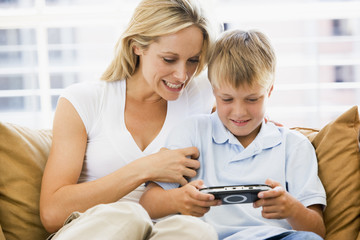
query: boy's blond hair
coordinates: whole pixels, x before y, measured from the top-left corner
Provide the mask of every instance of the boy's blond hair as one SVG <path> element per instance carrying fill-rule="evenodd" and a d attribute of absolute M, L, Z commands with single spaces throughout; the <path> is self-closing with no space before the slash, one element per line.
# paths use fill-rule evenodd
<path fill-rule="evenodd" d="M 248 31 L 234 30 L 224 32 L 216 42 L 211 55 L 208 66 L 208 76 L 213 87 L 219 87 L 224 84 L 228 84 L 236 88 L 245 84 L 251 87 L 255 84 L 259 84 L 267 89 L 273 84 L 275 75 L 276 59 L 274 51 L 267 37 L 261 32 L 253 30 Z"/>
<path fill-rule="evenodd" d="M 198 0 L 144 0 L 139 3 L 136 9 L 129 24 L 116 45 L 114 59 L 103 74 L 101 80 L 114 81 L 128 78 L 134 74 L 137 68 L 139 59 L 137 55 L 133 52 L 133 47 L 136 46 L 142 49 L 146 50 L 152 42 L 156 42 L 158 38 L 165 35 L 172 34 L 191 26 L 196 26 L 203 32 L 203 45 L 197 69 L 195 75 L 199 74 L 206 65 L 210 45 L 213 44 L 216 32 L 216 29 L 205 13 L 205 11 Z"/>

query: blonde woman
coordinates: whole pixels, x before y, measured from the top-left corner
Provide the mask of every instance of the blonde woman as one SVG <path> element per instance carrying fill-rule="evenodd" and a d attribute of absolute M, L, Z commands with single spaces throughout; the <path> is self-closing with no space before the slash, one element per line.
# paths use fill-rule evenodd
<path fill-rule="evenodd" d="M 114 59 L 103 75 L 102 81 L 76 84 L 66 89 L 60 97 L 54 118 L 53 129 L 53 143 L 43 177 L 40 201 L 41 222 L 50 233 L 57 232 L 52 239 L 217 239 L 216 233 L 211 227 L 195 217 L 178 215 L 160 221 L 154 225 L 146 212 L 138 203 L 144 189 L 144 184 L 149 181 L 177 182 L 182 185 L 187 183 L 187 178 L 194 177 L 199 166 L 197 148 L 192 147 L 176 150 L 161 149 L 169 130 L 177 125 L 183 118 L 200 113 L 210 113 L 214 103 L 211 87 L 207 79 L 195 78 L 204 69 L 209 48 L 213 41 L 214 35 L 210 22 L 197 0 L 143 0 L 137 7 L 127 28 L 117 44 Z M 204 212 L 217 203 L 210 194 L 203 199 L 206 203 L 199 211 Z"/>

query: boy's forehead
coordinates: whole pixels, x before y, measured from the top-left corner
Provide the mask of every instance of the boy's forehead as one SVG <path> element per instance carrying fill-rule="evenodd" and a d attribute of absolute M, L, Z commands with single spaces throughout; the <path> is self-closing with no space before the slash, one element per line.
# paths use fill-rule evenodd
<path fill-rule="evenodd" d="M 247 83 L 243 83 L 238 86 L 235 86 L 235 84 L 227 83 L 222 83 L 218 86 L 213 88 L 221 91 L 235 92 L 254 93 L 258 93 L 264 91 L 266 91 L 267 88 L 257 83 L 255 83 L 251 85 Z"/>
<path fill-rule="evenodd" d="M 268 88 L 273 84 L 274 80 L 274 78 L 272 74 L 264 74 L 261 76 L 253 76 L 249 78 L 242 78 L 245 76 L 237 76 L 226 74 L 222 72 L 217 72 L 217 73 L 209 75 L 209 79 L 210 79 L 213 86 L 216 87 L 229 87 L 236 88 L 240 87 L 250 89 L 255 88 L 259 88 L 262 86 L 266 88 Z"/>

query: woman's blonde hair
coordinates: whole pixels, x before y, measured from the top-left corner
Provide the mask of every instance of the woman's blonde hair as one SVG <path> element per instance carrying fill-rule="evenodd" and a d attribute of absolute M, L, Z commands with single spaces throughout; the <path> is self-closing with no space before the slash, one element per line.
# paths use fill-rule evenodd
<path fill-rule="evenodd" d="M 147 50 L 148 46 L 162 36 L 175 33 L 181 30 L 194 25 L 200 28 L 203 34 L 203 45 L 199 62 L 195 75 L 199 74 L 206 65 L 208 54 L 208 50 L 214 38 L 213 26 L 209 19 L 206 15 L 198 0 L 143 0 L 137 7 L 128 26 L 117 43 L 115 49 L 115 57 L 102 76 L 101 80 L 114 81 L 128 78 L 134 74 L 138 65 L 139 58 L 133 51 L 134 46 Z"/>
<path fill-rule="evenodd" d="M 248 31 L 234 30 L 230 30 L 223 33 L 214 45 L 208 67 L 208 74 L 210 81 L 214 87 L 218 87 L 225 83 L 236 88 L 245 84 L 251 87 L 255 84 L 259 84 L 264 87 L 268 88 L 273 84 L 275 76 L 276 58 L 273 48 L 268 38 L 261 32 L 253 30 Z"/>

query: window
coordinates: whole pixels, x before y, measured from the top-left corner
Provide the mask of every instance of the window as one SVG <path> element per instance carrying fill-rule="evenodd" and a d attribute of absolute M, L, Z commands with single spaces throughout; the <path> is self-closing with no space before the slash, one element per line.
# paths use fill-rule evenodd
<path fill-rule="evenodd" d="M 116 42 L 122 32 L 139 0 L 11 0 L 0 1 L 0 120 L 17 123 L 37 128 L 51 128 L 54 110 L 61 90 L 73 83 L 97 80 L 110 62 Z M 268 114 L 270 118 L 289 126 L 321 127 L 348 108 L 360 103 L 360 1 L 302 0 L 205 0 L 215 9 L 214 13 L 227 29 L 237 28 L 246 29 L 258 29 L 267 34 L 274 45 L 278 60 L 277 75 L 274 91 L 270 100 Z"/>
<path fill-rule="evenodd" d="M 310 0 L 306 1 L 294 0 L 286 1 L 276 0 L 272 1 L 260 0 L 217 0 L 217 9 L 220 13 L 220 17 L 225 20 L 227 29 L 237 28 L 244 29 L 258 29 L 267 34 L 272 42 L 276 52 L 278 63 L 274 90 L 270 99 L 268 110 L 269 117 L 288 126 L 299 126 L 320 128 L 351 106 L 360 104 L 360 1 L 322 1 Z"/>
<path fill-rule="evenodd" d="M 139 1 L 129 0 L 125 1 L 109 0 L 105 2 L 93 0 L 82 1 L 78 0 L 39 0 L 35 1 L 23 0 L 9 0 L 0 2 L 0 120 L 16 123 L 35 128 L 51 128 L 53 115 L 61 90 L 71 84 L 83 81 L 90 81 L 97 80 L 111 60 L 113 55 L 113 50 L 117 40 L 131 15 L 133 10 Z"/>

